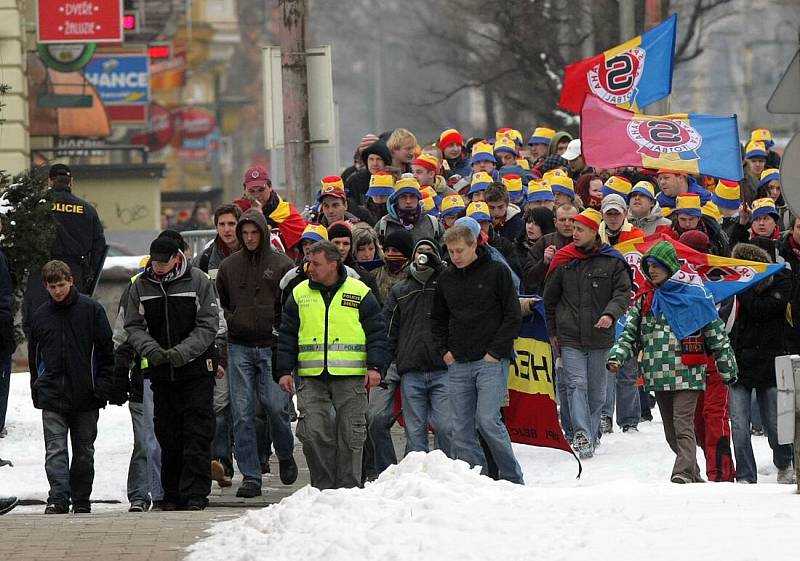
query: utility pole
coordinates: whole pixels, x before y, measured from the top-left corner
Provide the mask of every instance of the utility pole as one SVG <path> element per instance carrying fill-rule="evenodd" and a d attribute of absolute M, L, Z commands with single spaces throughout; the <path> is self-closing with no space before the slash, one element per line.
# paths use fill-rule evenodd
<path fill-rule="evenodd" d="M 284 156 L 287 187 L 287 199 L 299 205 L 310 202 L 313 197 L 311 175 L 311 147 L 310 143 L 307 88 L 307 54 L 306 41 L 308 0 L 278 0 L 281 13 L 279 33 L 280 39 L 283 94 L 284 136 Z"/>

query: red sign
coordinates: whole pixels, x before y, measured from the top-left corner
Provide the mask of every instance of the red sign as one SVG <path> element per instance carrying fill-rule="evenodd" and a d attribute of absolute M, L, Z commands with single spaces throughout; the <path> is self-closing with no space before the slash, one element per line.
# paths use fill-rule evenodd
<path fill-rule="evenodd" d="M 144 145 L 148 146 L 151 151 L 158 151 L 166 147 L 172 139 L 174 132 L 174 126 L 172 116 L 169 110 L 155 103 L 151 103 L 149 107 L 149 117 L 147 131 L 133 136 L 131 139 L 132 144 Z"/>
<path fill-rule="evenodd" d="M 194 139 L 206 137 L 216 128 L 216 119 L 213 113 L 201 108 L 191 107 L 184 107 L 175 110 L 176 126 L 182 137 L 186 139 Z"/>
<path fill-rule="evenodd" d="M 98 43 L 123 41 L 123 0 L 37 0 L 37 42 L 42 43 Z"/>

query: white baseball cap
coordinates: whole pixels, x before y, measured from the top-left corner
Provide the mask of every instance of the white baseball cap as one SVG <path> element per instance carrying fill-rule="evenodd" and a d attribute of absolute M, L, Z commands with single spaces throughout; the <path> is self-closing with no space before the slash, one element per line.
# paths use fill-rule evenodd
<path fill-rule="evenodd" d="M 621 195 L 615 194 L 610 194 L 603 197 L 601 205 L 601 212 L 605 213 L 610 210 L 616 210 L 621 213 L 624 213 L 627 209 L 627 205 L 624 199 Z"/>
<path fill-rule="evenodd" d="M 569 142 L 565 152 L 562 155 L 563 158 L 569 161 L 575 160 L 579 156 L 581 155 L 581 139 L 574 139 Z"/>

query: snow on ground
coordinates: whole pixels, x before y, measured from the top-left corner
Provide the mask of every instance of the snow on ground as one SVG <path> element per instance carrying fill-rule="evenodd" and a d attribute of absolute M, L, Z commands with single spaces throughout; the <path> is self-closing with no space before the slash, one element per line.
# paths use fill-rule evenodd
<path fill-rule="evenodd" d="M 660 455 L 647 444 L 652 439 L 642 434 L 642 449 L 635 457 L 621 453 L 624 448 L 633 449 L 627 442 L 597 459 L 597 474 L 589 461 L 586 467 L 594 475 L 578 483 L 561 477 L 555 472 L 571 466 L 538 458 L 536 452 L 521 454 L 528 481 L 524 487 L 483 477 L 462 462 L 449 461 L 441 452 L 412 454 L 363 489 L 319 491 L 307 486 L 278 504 L 214 526 L 209 537 L 190 547 L 188 561 L 322 560 L 337 561 L 445 560 L 482 561 L 489 559 L 532 560 L 603 559 L 626 560 L 725 559 L 729 561 L 796 558 L 800 540 L 796 530 L 800 521 L 800 499 L 789 486 L 716 484 L 678 486 L 657 478 L 663 471 L 648 459 L 640 463 L 640 455 Z M 612 468 L 611 454 L 618 456 Z"/>
<path fill-rule="evenodd" d="M 0 467 L 0 496 L 16 496 L 20 498 L 46 501 L 49 487 L 44 469 L 45 452 L 41 416 L 41 412 L 33 407 L 30 395 L 30 378 L 28 373 L 13 373 L 11 377 L 11 387 L 6 425 L 9 436 L 0 440 L 0 458 L 12 461 L 15 467 Z M 92 500 L 116 500 L 122 503 L 114 505 L 93 504 L 93 511 L 128 508 L 126 489 L 128 463 L 133 446 L 133 435 L 130 414 L 126 406 L 108 406 L 100 411 L 97 439 L 95 443 L 95 475 Z M 16 512 L 42 512 L 43 506 L 17 507 Z"/>
<path fill-rule="evenodd" d="M 491 481 L 436 453 L 412 455 L 363 489 L 319 492 L 307 486 L 277 505 L 249 512 L 235 520 L 215 525 L 210 536 L 192 548 L 191 560 L 247 561 L 264 558 L 276 561 L 293 559 L 334 561 L 482 559 L 586 559 L 592 557 L 615 560 L 723 559 L 727 561 L 795 558 L 800 547 L 800 497 L 794 494 L 795 487 L 778 485 L 766 438 L 753 437 L 760 478 L 759 485 L 713 484 L 675 485 L 668 482 L 673 458 L 663 438 L 661 422 L 641 423 L 641 433 L 606 435 L 594 458 L 584 462 L 583 478 L 576 480 L 577 464 L 571 456 L 560 451 L 515 445 L 515 451 L 525 473 L 526 487 Z M 15 467 L 0 467 L 0 495 L 45 500 L 47 496 L 41 416 L 31 405 L 28 374 L 13 374 L 6 437 L 0 440 L 0 457 L 14 461 Z M 95 457 L 94 500 L 118 500 L 119 504 L 94 506 L 94 510 L 127 510 L 126 488 L 127 466 L 133 443 L 128 407 L 110 406 L 101 411 Z M 42 506 L 19 507 L 16 512 L 41 512 Z"/>

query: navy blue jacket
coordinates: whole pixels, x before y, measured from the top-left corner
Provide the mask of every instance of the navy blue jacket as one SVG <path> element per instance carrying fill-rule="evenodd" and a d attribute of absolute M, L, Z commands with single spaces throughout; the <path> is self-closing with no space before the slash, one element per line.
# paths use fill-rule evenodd
<path fill-rule="evenodd" d="M 73 287 L 69 296 L 62 304 L 56 304 L 50 298 L 35 311 L 32 317 L 29 345 L 29 358 L 31 373 L 31 388 L 33 403 L 36 408 L 63 413 L 85 412 L 104 407 L 106 402 L 100 396 L 105 394 L 104 385 L 110 381 L 114 365 L 112 331 L 102 306 Z"/>

